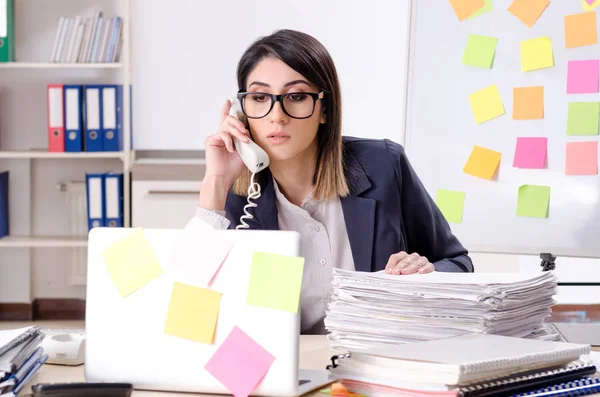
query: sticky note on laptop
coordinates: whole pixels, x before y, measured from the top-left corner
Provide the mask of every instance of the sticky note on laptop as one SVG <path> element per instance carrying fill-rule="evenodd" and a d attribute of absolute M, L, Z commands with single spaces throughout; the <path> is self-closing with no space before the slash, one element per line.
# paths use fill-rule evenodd
<path fill-rule="evenodd" d="M 463 169 L 463 172 L 484 179 L 491 180 L 493 177 L 500 163 L 502 154 L 496 151 L 478 146 L 474 146 L 474 147 Z"/>
<path fill-rule="evenodd" d="M 260 252 L 254 252 L 252 258 L 251 272 L 246 303 L 249 305 L 275 309 L 296 313 L 298 311 L 302 282 L 304 263 L 304 258 Z"/>
<path fill-rule="evenodd" d="M 226 259 L 233 246 L 233 242 L 214 229 L 202 231 L 190 229 L 184 229 L 174 246 L 172 254 L 172 272 L 175 279 L 194 285 L 202 287 L 210 286 L 212 281 L 223 263 Z"/>
<path fill-rule="evenodd" d="M 255 390 L 269 370 L 275 359 L 275 357 L 241 329 L 235 325 L 230 333 L 206 364 L 204 368 L 236 397 L 247 397 Z"/>
<path fill-rule="evenodd" d="M 206 344 L 213 343 L 214 336 L 220 309 L 221 293 L 216 291 L 175 282 L 172 291 L 164 330 L 165 334 L 181 338 Z"/>
<path fill-rule="evenodd" d="M 554 67 L 554 62 L 552 44 L 550 38 L 545 36 L 521 41 L 520 45 L 521 63 L 521 67 L 522 71 L 532 71 L 545 68 Z"/>
<path fill-rule="evenodd" d="M 162 274 L 162 269 L 146 237 L 142 228 L 137 228 L 128 235 L 109 247 L 102 253 L 102 257 L 107 267 L 107 269 L 120 295 L 125 297 L 144 286 L 155 278 Z"/>
<path fill-rule="evenodd" d="M 551 189 L 550 186 L 528 185 L 521 185 L 518 190 L 518 195 L 517 216 L 524 217 L 529 217 L 544 218 L 548 217 L 549 202 Z"/>

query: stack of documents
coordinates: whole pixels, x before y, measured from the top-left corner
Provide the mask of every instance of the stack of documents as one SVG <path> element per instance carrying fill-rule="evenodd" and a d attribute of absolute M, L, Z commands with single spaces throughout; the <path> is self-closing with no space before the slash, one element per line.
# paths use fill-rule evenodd
<path fill-rule="evenodd" d="M 594 388 L 597 383 L 596 378 L 589 378 L 596 373 L 596 366 L 585 362 L 584 358 L 591 350 L 590 345 L 528 339 L 476 333 L 449 338 L 399 345 L 392 347 L 374 349 L 368 352 L 350 352 L 349 356 L 335 357 L 338 361 L 329 369 L 333 378 L 341 381 L 348 391 L 373 397 L 384 396 L 433 396 L 488 397 L 505 396 L 534 391 L 541 388 L 554 387 L 570 382 L 590 383 Z"/>
<path fill-rule="evenodd" d="M 0 397 L 9 396 L 16 396 L 30 381 L 33 376 L 46 361 L 48 357 L 44 352 L 40 345 L 43 340 L 45 335 L 41 332 L 39 327 L 26 327 L 19 329 L 0 331 Z"/>
<path fill-rule="evenodd" d="M 368 350 L 373 348 L 395 346 L 399 343 L 404 343 L 452 337 L 472 333 L 485 333 L 533 339 L 560 340 L 560 334 L 550 325 L 544 322 L 550 317 L 558 280 L 552 272 L 526 273 L 449 273 L 435 272 L 427 274 L 401 275 L 390 275 L 382 272 L 372 273 L 334 269 L 333 292 L 328 306 L 325 320 L 330 348 L 337 350 Z"/>

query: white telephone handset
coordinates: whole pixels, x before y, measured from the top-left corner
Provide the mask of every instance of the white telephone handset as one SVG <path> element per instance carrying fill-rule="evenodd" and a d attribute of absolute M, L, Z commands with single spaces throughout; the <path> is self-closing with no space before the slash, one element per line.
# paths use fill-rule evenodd
<path fill-rule="evenodd" d="M 269 165 L 269 158 L 267 154 L 263 149 L 250 139 L 251 140 L 247 143 L 242 142 L 235 138 L 233 138 L 236 149 L 244 163 L 250 171 L 256 173 L 261 171 Z M 229 114 L 237 118 L 247 126 L 246 118 L 242 111 L 240 101 L 234 97 L 230 99 L 232 105 Z"/>
<path fill-rule="evenodd" d="M 240 224 L 236 226 L 236 229 L 248 229 L 249 226 L 244 219 L 251 219 L 254 217 L 249 213 L 249 209 L 258 206 L 250 200 L 258 199 L 261 194 L 261 188 L 260 184 L 254 181 L 255 175 L 269 165 L 269 158 L 267 154 L 263 149 L 250 139 L 248 143 L 240 142 L 237 138 L 233 137 L 235 147 L 240 157 L 246 166 L 252 173 L 247 196 L 247 205 L 245 205 L 243 210 L 245 214 L 240 217 Z M 230 98 L 231 106 L 229 114 L 237 118 L 247 126 L 247 120 L 242 111 L 241 105 L 237 97 Z"/>

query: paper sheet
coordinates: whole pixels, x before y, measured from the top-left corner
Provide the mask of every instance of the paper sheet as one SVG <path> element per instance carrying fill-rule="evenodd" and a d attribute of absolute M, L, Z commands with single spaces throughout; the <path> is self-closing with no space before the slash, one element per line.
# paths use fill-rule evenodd
<path fill-rule="evenodd" d="M 514 0 L 510 6 L 509 5 L 508 11 L 530 28 L 533 26 L 542 14 L 549 4 L 551 2 L 548 0 Z"/>
<path fill-rule="evenodd" d="M 219 292 L 175 282 L 172 291 L 164 332 L 169 335 L 206 344 L 212 344 L 218 319 L 220 307 L 220 302 L 222 294 Z"/>
<path fill-rule="evenodd" d="M 239 328 L 236 325 L 226 339 L 207 363 L 204 368 L 215 377 L 220 382 L 236 397 L 248 397 L 260 383 L 269 370 L 275 359 L 275 357 Z"/>
<path fill-rule="evenodd" d="M 521 65 L 522 71 L 532 71 L 545 68 L 554 67 L 554 62 L 551 38 L 544 36 L 535 38 L 521 41 L 520 45 L 521 61 Z"/>
<path fill-rule="evenodd" d="M 591 141 L 589 142 L 567 142 L 566 147 L 566 164 L 565 175 L 598 175 L 598 141 Z"/>
<path fill-rule="evenodd" d="M 523 185 L 519 187 L 518 194 L 517 216 L 526 217 L 547 218 L 548 214 L 549 202 L 551 189 L 550 186 L 528 185 Z"/>
<path fill-rule="evenodd" d="M 517 120 L 544 119 L 544 86 L 531 86 L 529 87 L 514 87 L 513 92 L 513 119 Z"/>
<path fill-rule="evenodd" d="M 547 152 L 547 143 L 548 139 L 544 137 L 518 137 L 517 141 L 514 159 L 513 163 L 513 167 L 535 169 L 541 169 L 545 168 Z"/>
<path fill-rule="evenodd" d="M 600 62 L 599 60 L 573 60 L 568 62 L 567 83 L 567 93 L 570 94 L 599 93 L 599 84 Z"/>
<path fill-rule="evenodd" d="M 214 230 L 210 230 L 202 232 L 191 230 L 184 230 L 180 238 L 175 244 L 172 255 L 172 271 L 176 280 L 183 281 L 189 284 L 199 286 L 210 286 L 211 282 L 225 260 L 233 246 L 233 242 L 227 239 Z"/>
<path fill-rule="evenodd" d="M 469 34 L 467 42 L 463 55 L 462 64 L 488 69 L 492 68 L 492 66 L 496 50 L 498 39 L 494 37 L 473 34 Z"/>
<path fill-rule="evenodd" d="M 596 11 L 590 11 L 576 14 L 566 15 L 564 18 L 564 26 L 565 48 L 573 48 L 598 44 L 597 43 L 596 16 Z"/>
<path fill-rule="evenodd" d="M 468 95 L 474 117 L 477 124 L 480 124 L 502 115 L 506 112 L 505 111 L 497 85 L 494 84 Z"/>
<path fill-rule="evenodd" d="M 568 105 L 567 135 L 598 135 L 600 118 L 600 102 L 570 102 Z"/>
<path fill-rule="evenodd" d="M 462 21 L 476 12 L 482 9 L 486 5 L 484 0 L 448 0 L 451 6 L 459 21 Z"/>
<path fill-rule="evenodd" d="M 458 223 L 462 223 L 463 212 L 466 193 L 464 192 L 442 189 L 438 189 L 436 195 L 436 205 L 437 205 L 448 222 Z"/>
<path fill-rule="evenodd" d="M 304 258 L 258 252 L 253 252 L 252 265 L 246 304 L 263 307 L 296 313 L 298 311 L 302 282 L 304 263 Z"/>
<path fill-rule="evenodd" d="M 102 256 L 112 279 L 120 295 L 125 297 L 142 287 L 157 277 L 162 274 L 162 269 L 149 243 L 145 237 L 144 232 L 142 228 L 137 228 L 124 238 L 112 245 L 103 252 Z"/>
<path fill-rule="evenodd" d="M 493 7 L 492 0 L 484 0 L 485 2 L 485 6 L 469 16 L 465 19 L 469 20 L 488 13 L 492 11 L 493 11 Z"/>
<path fill-rule="evenodd" d="M 465 173 L 488 180 L 492 179 L 500 163 L 502 154 L 496 151 L 478 146 L 475 145 L 463 169 Z"/>

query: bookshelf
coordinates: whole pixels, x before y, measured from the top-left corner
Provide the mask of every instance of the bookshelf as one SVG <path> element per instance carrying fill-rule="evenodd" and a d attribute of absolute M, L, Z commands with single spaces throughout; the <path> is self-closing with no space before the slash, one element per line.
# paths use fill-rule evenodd
<path fill-rule="evenodd" d="M 14 0 L 15 14 L 15 62 L 0 63 L 0 171 L 8 170 L 10 175 L 9 190 L 10 235 L 0 239 L 0 257 L 6 258 L 6 263 L 0 259 L 0 265 L 16 262 L 31 266 L 45 266 L 47 262 L 36 264 L 48 249 L 87 248 L 87 236 L 77 237 L 70 236 L 64 192 L 57 191 L 54 186 L 72 181 L 85 182 L 85 172 L 123 172 L 123 189 L 124 227 L 130 226 L 130 172 L 132 160 L 130 121 L 131 107 L 129 86 L 131 85 L 130 44 L 131 0 Z M 47 84 L 119 84 L 123 86 L 122 122 L 123 152 L 47 152 Z M 117 62 L 78 63 L 50 62 L 54 41 L 61 17 L 92 17 L 95 10 L 102 11 L 105 17 L 121 16 L 123 21 L 122 44 Z M 53 262 L 68 262 L 67 254 L 72 250 L 67 250 L 62 253 L 52 253 Z M 36 255 L 29 249 L 41 249 Z"/>

